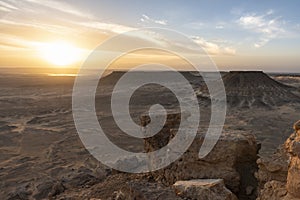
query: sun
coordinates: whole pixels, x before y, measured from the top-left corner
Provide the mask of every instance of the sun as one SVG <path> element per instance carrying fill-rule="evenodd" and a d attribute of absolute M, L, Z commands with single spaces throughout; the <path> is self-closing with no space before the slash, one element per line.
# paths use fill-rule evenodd
<path fill-rule="evenodd" d="M 41 46 L 40 49 L 42 56 L 48 62 L 58 66 L 67 66 L 73 64 L 79 60 L 80 55 L 80 51 L 78 48 L 71 44 L 64 41 L 59 41 L 57 42 L 47 43 Z"/>

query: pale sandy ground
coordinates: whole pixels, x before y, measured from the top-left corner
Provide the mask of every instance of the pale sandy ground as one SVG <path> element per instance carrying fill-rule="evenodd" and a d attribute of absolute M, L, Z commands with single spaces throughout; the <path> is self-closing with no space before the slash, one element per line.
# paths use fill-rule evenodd
<path fill-rule="evenodd" d="M 50 190 L 53 183 L 64 183 L 64 189 L 66 193 L 74 192 L 74 194 L 101 182 L 110 171 L 104 167 L 88 154 L 77 135 L 72 116 L 71 103 L 71 96 L 74 77 L 54 77 L 30 75 L 0 75 L 0 82 L 0 157 L 0 199 L 13 199 L 17 195 L 25 197 L 29 196 L 37 199 L 48 198 L 44 193 Z M 261 108 L 241 109 L 229 108 L 224 131 L 243 130 L 255 134 L 262 145 L 261 154 L 267 154 L 274 151 L 292 132 L 292 124 L 299 119 L 300 104 L 289 104 L 271 109 Z M 109 99 L 108 95 L 111 87 L 102 88 L 97 98 L 97 110 L 101 124 L 111 140 L 123 148 L 137 152 L 143 150 L 143 141 L 131 138 L 122 133 L 113 122 L 109 108 Z M 136 121 L 140 113 L 145 111 L 149 102 L 157 101 L 171 108 L 176 107 L 176 100 L 162 88 L 144 87 L 133 99 L 133 116 Z M 202 111 L 202 127 L 206 127 L 210 115 L 204 103 L 201 107 Z M 151 94 L 146 101 L 138 97 L 148 95 L 150 90 Z M 280 78 L 280 81 L 290 83 L 289 78 Z M 300 86 L 293 80 L 293 85 Z"/>

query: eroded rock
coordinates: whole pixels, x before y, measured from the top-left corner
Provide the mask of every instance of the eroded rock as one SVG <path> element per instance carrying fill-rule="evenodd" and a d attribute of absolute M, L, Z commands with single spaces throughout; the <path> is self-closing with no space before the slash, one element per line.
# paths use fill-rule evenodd
<path fill-rule="evenodd" d="M 284 182 L 278 181 L 270 181 L 265 184 L 263 189 L 260 191 L 260 195 L 258 199 L 257 197 L 257 200 L 271 200 L 269 199 L 276 200 L 282 200 L 287 194 L 286 185 Z"/>
<path fill-rule="evenodd" d="M 181 180 L 202 179 L 224 179 L 226 187 L 243 199 L 255 199 L 257 183 L 256 178 L 253 176 L 257 169 L 256 163 L 259 146 L 257 145 L 255 137 L 242 131 L 233 131 L 229 133 L 223 133 L 215 147 L 205 158 L 201 159 L 198 157 L 199 150 L 204 139 L 204 134 L 200 130 L 191 146 L 188 149 L 179 159 L 167 167 L 158 171 L 152 172 L 152 176 L 158 181 L 163 183 L 168 186 L 172 185 L 177 181 Z M 163 130 L 153 137 L 145 139 L 145 151 L 148 152 L 154 151 L 164 146 L 173 138 L 177 131 L 176 127 L 171 129 L 170 124 L 176 125 L 180 124 L 181 114 L 179 113 L 172 113 L 172 116 L 167 117 L 166 125 Z M 254 187 L 253 192 L 249 195 L 246 190 L 247 187 Z M 154 165 L 161 160 L 153 160 L 153 166 Z M 142 125 L 147 125 L 148 121 L 142 121 Z M 167 120 L 171 118 L 171 123 Z"/>
<path fill-rule="evenodd" d="M 287 153 L 283 147 L 280 147 L 277 152 L 272 155 L 263 157 L 258 159 L 257 161 L 258 167 L 258 171 L 255 175 L 258 181 L 259 188 L 262 189 L 267 182 L 272 181 L 276 181 L 285 183 L 287 178 L 288 171 L 289 159 Z"/>
<path fill-rule="evenodd" d="M 229 190 L 225 187 L 224 182 L 222 179 L 195 179 L 197 180 L 181 181 L 177 181 L 173 186 L 175 191 L 177 195 L 182 197 L 186 199 L 203 200 L 213 199 L 214 200 L 237 200 L 237 197 Z"/>
<path fill-rule="evenodd" d="M 293 197 L 298 198 L 300 199 L 300 160 L 299 155 L 300 157 L 300 131 L 299 127 L 300 125 L 300 121 L 299 121 L 294 124 L 295 133 L 287 140 L 286 144 L 286 148 L 290 155 L 290 161 L 288 173 L 287 182 L 287 190 L 289 194 Z"/>
<path fill-rule="evenodd" d="M 300 120 L 296 122 L 293 127 L 296 132 L 300 130 Z"/>
<path fill-rule="evenodd" d="M 268 180 L 264 185 L 263 189 L 261 190 L 259 195 L 258 200 L 265 200 L 269 199 L 280 200 L 293 200 L 300 199 L 300 140 L 300 120 L 294 124 L 294 128 L 295 132 L 288 138 L 284 145 L 283 152 L 280 157 L 279 153 L 276 157 L 279 159 L 275 159 L 270 162 L 268 170 L 271 173 L 280 174 L 285 167 L 283 168 L 278 165 L 278 160 L 285 161 L 288 163 L 288 168 L 287 177 L 285 180 L 281 180 L 286 176 L 266 176 L 266 178 L 259 174 L 258 178 L 262 179 L 263 181 Z M 258 161 L 260 167 L 261 166 L 260 161 Z"/>
<path fill-rule="evenodd" d="M 172 188 L 167 187 L 159 183 L 153 183 L 155 182 L 150 183 L 146 181 L 131 181 L 127 183 L 126 183 L 123 188 L 119 191 L 115 193 L 115 197 L 112 199 L 125 200 L 133 200 L 131 199 L 146 200 L 154 199 L 157 200 L 180 200 L 183 198 L 178 197 L 172 189 Z"/>

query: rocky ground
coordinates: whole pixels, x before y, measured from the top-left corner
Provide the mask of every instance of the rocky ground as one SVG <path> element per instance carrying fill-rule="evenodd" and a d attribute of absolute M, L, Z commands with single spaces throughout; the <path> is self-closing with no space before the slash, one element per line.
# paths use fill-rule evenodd
<path fill-rule="evenodd" d="M 104 166 L 93 158 L 83 146 L 77 134 L 73 121 L 71 99 L 74 77 L 53 77 L 42 75 L 17 75 L 1 74 L 0 79 L 1 94 L 0 99 L 0 199 L 134 199 L 176 199 L 195 198 L 189 196 L 190 192 L 202 196 L 206 195 L 205 191 L 210 191 L 209 195 L 222 194 L 221 199 L 256 199 L 256 186 L 263 190 L 262 194 L 272 191 L 287 194 L 285 187 L 285 182 L 288 171 L 288 165 L 282 165 L 277 163 L 287 163 L 286 159 L 281 156 L 281 151 L 274 155 L 273 153 L 290 135 L 293 130 L 291 125 L 299 119 L 300 104 L 292 101 L 267 107 L 254 106 L 238 107 L 229 104 L 224 131 L 221 139 L 211 156 L 203 160 L 197 159 L 195 155 L 201 142 L 201 137 L 207 128 L 210 117 L 209 102 L 204 96 L 198 95 L 201 112 L 201 121 L 198 139 L 191 147 L 190 151 L 174 164 L 158 172 L 136 175 L 131 175 L 114 171 Z M 118 129 L 113 120 L 109 107 L 112 84 L 116 82 L 116 78 L 103 80 L 104 87 L 98 88 L 96 100 L 96 109 L 100 123 L 111 141 L 125 149 L 136 152 L 146 151 L 143 140 L 130 137 Z M 138 124 L 140 115 L 146 111 L 153 102 L 160 103 L 169 109 L 176 109 L 178 103 L 172 94 L 162 87 L 151 85 L 139 89 L 132 98 L 132 117 Z M 275 78 L 296 88 L 288 91 L 297 95 L 297 86 L 295 79 L 291 80 L 286 77 Z M 185 73 L 195 88 L 199 88 L 203 83 L 200 77 Z M 256 152 L 259 147 L 257 143 L 261 143 L 260 158 L 257 163 L 260 170 L 256 173 Z M 295 195 L 294 188 L 289 188 L 289 195 Z M 153 148 L 155 141 L 146 147 Z M 189 179 L 197 179 L 193 182 L 188 182 Z M 259 180 L 255 181 L 255 173 Z M 289 185 L 295 185 L 293 181 Z"/>

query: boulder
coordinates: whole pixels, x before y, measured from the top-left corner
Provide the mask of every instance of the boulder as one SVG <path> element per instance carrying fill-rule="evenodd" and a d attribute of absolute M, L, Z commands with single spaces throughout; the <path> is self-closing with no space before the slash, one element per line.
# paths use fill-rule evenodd
<path fill-rule="evenodd" d="M 196 180 L 181 181 L 177 181 L 173 186 L 174 189 L 177 195 L 183 197 L 184 199 L 203 200 L 213 199 L 214 200 L 237 200 L 237 197 L 229 190 L 225 187 L 224 182 L 222 179 L 194 179 Z"/>

